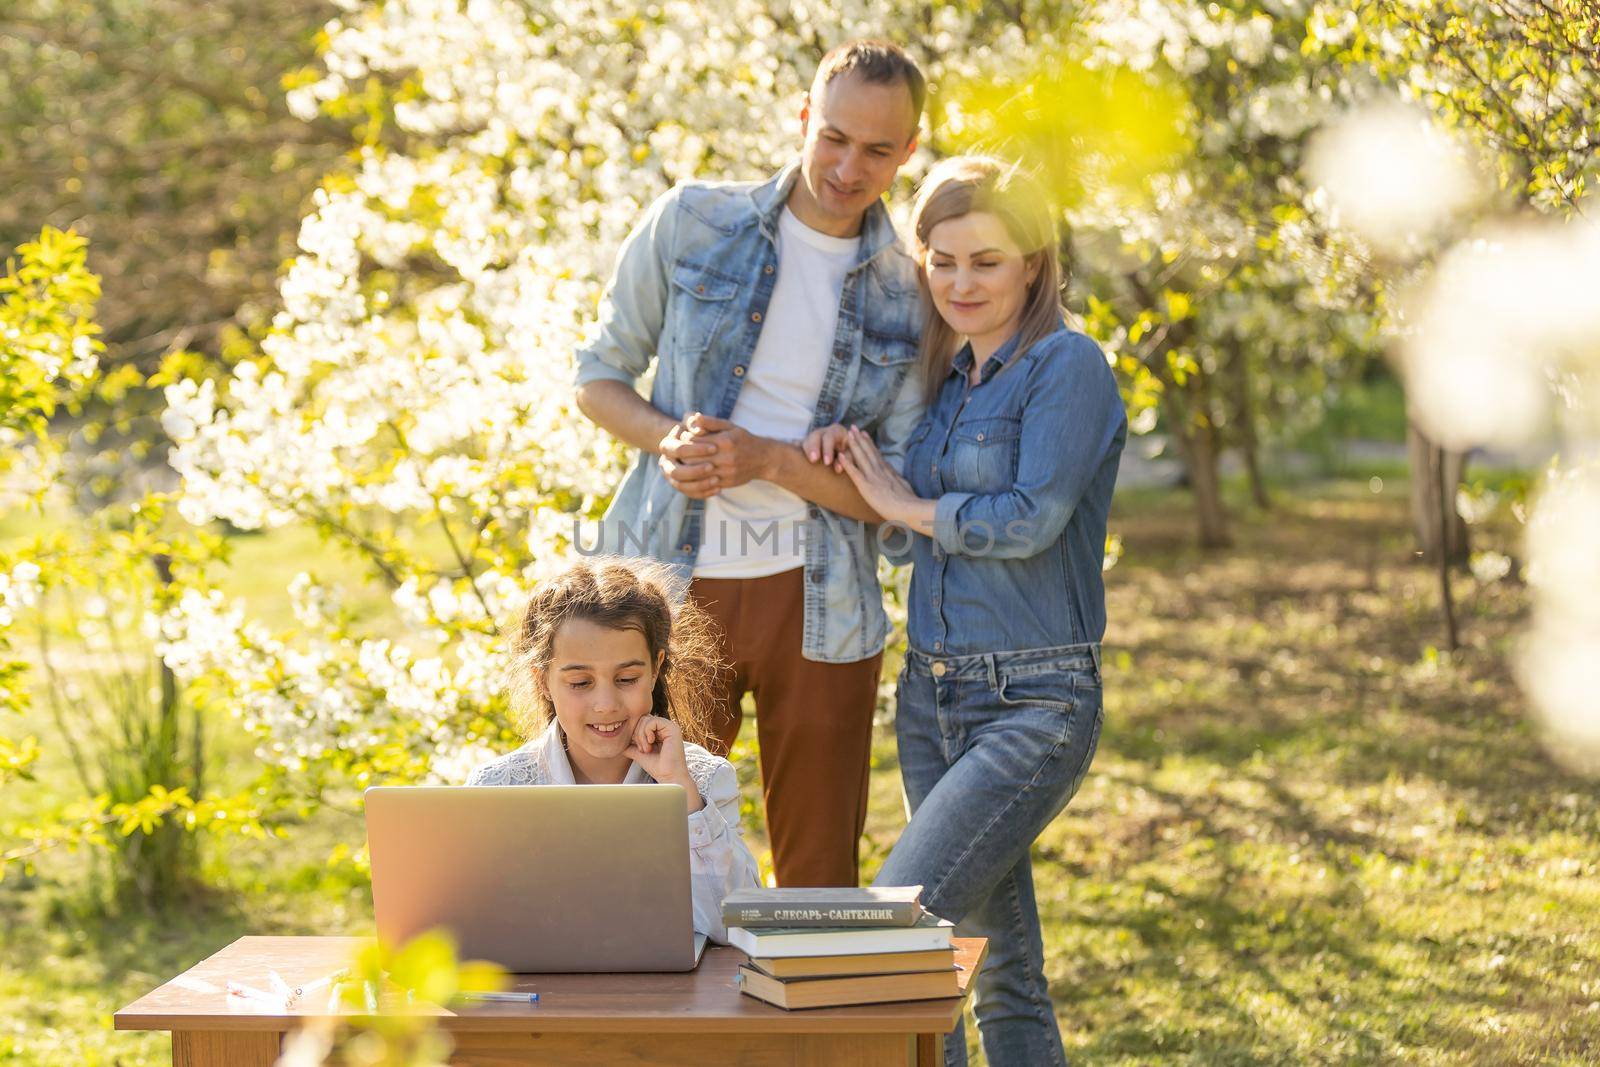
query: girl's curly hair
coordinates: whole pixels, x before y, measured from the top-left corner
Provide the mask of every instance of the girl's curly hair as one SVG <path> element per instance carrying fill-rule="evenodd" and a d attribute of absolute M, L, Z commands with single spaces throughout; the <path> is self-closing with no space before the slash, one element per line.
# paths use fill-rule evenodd
<path fill-rule="evenodd" d="M 562 624 L 572 619 L 584 619 L 609 628 L 638 630 L 644 637 L 652 664 L 660 652 L 665 654 L 653 688 L 651 713 L 676 721 L 687 743 L 708 744 L 723 664 L 715 625 L 709 615 L 685 596 L 685 583 L 662 564 L 635 559 L 596 557 L 579 562 L 560 575 L 541 583 L 528 600 L 513 644 L 511 698 L 520 729 L 530 737 L 544 729 L 556 716 L 544 679 L 552 659 L 554 638 Z"/>

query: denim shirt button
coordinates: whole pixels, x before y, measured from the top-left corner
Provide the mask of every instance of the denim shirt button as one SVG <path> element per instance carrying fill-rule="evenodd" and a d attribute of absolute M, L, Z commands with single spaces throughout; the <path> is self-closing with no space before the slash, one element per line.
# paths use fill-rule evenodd
<path fill-rule="evenodd" d="M 809 579 L 812 584 L 822 584 L 824 580 L 824 575 L 820 569 L 813 569 L 809 575 Z"/>
<path fill-rule="evenodd" d="M 762 314 L 759 312 L 754 312 L 751 316 L 752 321 L 758 323 L 762 321 Z"/>
<path fill-rule="evenodd" d="M 764 267 L 764 274 L 771 275 L 775 269 L 772 265 L 769 264 Z"/>
<path fill-rule="evenodd" d="M 745 374 L 745 369 L 742 365 L 734 367 L 733 371 L 734 377 L 741 377 Z"/>
<path fill-rule="evenodd" d="M 691 543 L 686 543 L 681 546 L 681 550 L 685 553 L 692 552 L 694 547 Z"/>
<path fill-rule="evenodd" d="M 947 667 L 945 663 L 941 661 L 935 661 L 930 668 L 932 674 L 936 677 L 943 677 L 947 671 Z M 936 648 L 940 647 L 936 644 Z"/>

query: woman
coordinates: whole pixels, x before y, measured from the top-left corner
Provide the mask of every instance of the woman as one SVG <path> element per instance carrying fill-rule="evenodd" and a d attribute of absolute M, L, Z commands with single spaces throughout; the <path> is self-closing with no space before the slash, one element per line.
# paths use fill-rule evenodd
<path fill-rule="evenodd" d="M 915 206 L 914 229 L 929 323 L 921 346 L 929 410 L 909 441 L 903 476 L 888 465 L 863 432 L 830 427 L 807 440 L 808 453 L 841 468 L 888 523 L 881 538 L 887 552 L 906 542 L 912 563 L 906 661 L 898 685 L 897 742 L 911 820 L 876 879 L 882 885 L 922 884 L 925 908 L 990 941 L 988 963 L 977 981 L 976 1015 L 985 1055 L 993 1066 L 1061 1064 L 1066 1060 L 1049 995 L 1029 858 L 1029 846 L 1076 792 L 1096 748 L 1102 718 L 1100 644 L 1106 619 L 1101 569 L 1108 511 L 1126 431 L 1125 411 L 1105 356 L 1089 338 L 1064 326 L 1050 210 L 1015 171 L 988 157 L 945 160 L 928 175 Z M 965 1038 L 959 1028 L 947 1041 L 947 1063 L 965 1063 Z"/>

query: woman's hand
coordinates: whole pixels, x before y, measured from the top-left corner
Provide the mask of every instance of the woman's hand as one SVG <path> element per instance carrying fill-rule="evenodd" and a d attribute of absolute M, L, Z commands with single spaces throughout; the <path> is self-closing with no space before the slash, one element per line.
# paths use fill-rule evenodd
<path fill-rule="evenodd" d="M 848 428 L 838 423 L 814 429 L 807 435 L 802 444 L 802 450 L 810 462 L 832 467 L 836 473 L 845 473 L 839 456 L 848 446 Z"/>
<path fill-rule="evenodd" d="M 869 435 L 852 425 L 845 434 L 845 448 L 836 455 L 841 466 L 865 501 L 885 519 L 909 523 L 916 527 L 927 502 L 918 496 L 904 477 L 884 459 Z"/>
<path fill-rule="evenodd" d="M 639 720 L 634 729 L 630 743 L 623 754 L 641 766 L 646 773 L 658 783 L 679 785 L 686 791 L 689 814 L 700 810 L 705 805 L 697 785 L 688 770 L 681 728 L 674 722 L 661 716 L 647 715 Z"/>

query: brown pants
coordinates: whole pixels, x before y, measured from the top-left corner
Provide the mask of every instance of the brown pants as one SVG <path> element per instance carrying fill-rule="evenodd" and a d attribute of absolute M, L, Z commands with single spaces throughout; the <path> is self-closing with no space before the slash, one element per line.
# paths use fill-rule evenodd
<path fill-rule="evenodd" d="M 712 728 L 724 754 L 738 736 L 743 716 L 741 701 L 745 691 L 754 694 L 765 813 L 777 882 L 782 886 L 855 886 L 858 882 L 859 841 L 865 824 L 872 721 L 882 656 L 841 664 L 813 662 L 802 657 L 803 607 L 803 568 L 753 579 L 692 579 L 689 596 L 712 616 L 723 632 L 725 658 L 733 664 L 724 674 L 722 709 Z"/>

